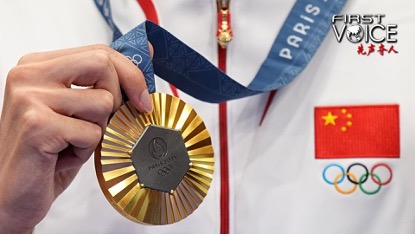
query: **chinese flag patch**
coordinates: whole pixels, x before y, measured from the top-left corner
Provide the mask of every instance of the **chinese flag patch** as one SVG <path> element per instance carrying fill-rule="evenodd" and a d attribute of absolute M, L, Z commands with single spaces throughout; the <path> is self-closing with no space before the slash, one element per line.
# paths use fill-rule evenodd
<path fill-rule="evenodd" d="M 400 158 L 399 117 L 399 105 L 366 105 L 364 106 L 341 106 L 315 107 L 315 159 L 346 158 Z"/>

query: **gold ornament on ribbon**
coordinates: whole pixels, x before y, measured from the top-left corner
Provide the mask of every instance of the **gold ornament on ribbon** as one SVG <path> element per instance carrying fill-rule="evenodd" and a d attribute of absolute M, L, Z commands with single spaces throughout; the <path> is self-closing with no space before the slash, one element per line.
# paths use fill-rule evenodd
<path fill-rule="evenodd" d="M 156 93 L 151 94 L 154 108 L 153 112 L 144 114 L 137 111 L 130 102 L 126 102 L 114 115 L 108 125 L 101 144 L 95 152 L 95 164 L 98 180 L 103 193 L 116 210 L 129 219 L 139 223 L 157 225 L 175 223 L 187 217 L 200 205 L 206 195 L 211 183 L 214 167 L 213 149 L 210 136 L 202 120 L 191 107 L 178 98 L 165 94 Z"/>

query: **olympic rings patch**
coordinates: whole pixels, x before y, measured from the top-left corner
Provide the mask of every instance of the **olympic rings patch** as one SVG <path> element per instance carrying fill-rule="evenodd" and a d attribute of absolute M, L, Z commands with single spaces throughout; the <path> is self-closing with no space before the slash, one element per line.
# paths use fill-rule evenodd
<path fill-rule="evenodd" d="M 333 163 L 326 166 L 323 171 L 322 176 L 324 181 L 329 185 L 333 185 L 337 192 L 345 195 L 350 194 L 356 191 L 358 187 L 364 194 L 369 195 L 373 195 L 379 192 L 382 186 L 388 185 L 392 181 L 393 173 L 391 167 L 385 163 L 378 163 L 374 165 L 369 171 L 365 165 L 361 163 L 353 163 L 348 166 L 346 170 L 340 165 L 336 163 Z M 370 190 L 363 185 L 368 181 L 369 177 L 376 186 Z M 349 188 L 341 188 L 340 184 L 344 182 L 346 178 L 351 185 Z M 387 174 L 386 178 L 380 176 L 378 172 L 383 169 L 378 168 L 384 168 L 387 170 Z M 355 167 L 359 167 L 362 172 L 361 175 L 356 175 L 351 169 Z M 339 172 L 331 176 L 327 175 L 329 170 L 333 171 L 334 170 Z M 327 178 L 332 176 L 332 179 Z"/>

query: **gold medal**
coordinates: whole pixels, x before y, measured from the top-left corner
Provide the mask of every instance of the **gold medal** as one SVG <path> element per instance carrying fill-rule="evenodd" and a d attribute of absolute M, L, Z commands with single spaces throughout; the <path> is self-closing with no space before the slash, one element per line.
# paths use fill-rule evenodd
<path fill-rule="evenodd" d="M 95 163 L 98 180 L 103 193 L 116 210 L 129 219 L 139 223 L 158 225 L 174 223 L 186 218 L 200 205 L 206 195 L 211 183 L 214 167 L 213 149 L 210 136 L 202 120 L 191 107 L 178 98 L 165 94 L 156 93 L 151 94 L 154 108 L 152 113 L 141 114 L 128 102 L 115 113 L 108 125 L 101 144 L 95 152 Z"/>

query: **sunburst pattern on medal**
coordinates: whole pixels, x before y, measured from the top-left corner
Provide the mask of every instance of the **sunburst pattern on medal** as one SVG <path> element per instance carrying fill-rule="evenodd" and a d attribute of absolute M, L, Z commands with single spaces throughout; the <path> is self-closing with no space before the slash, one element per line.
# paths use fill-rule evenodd
<path fill-rule="evenodd" d="M 174 223 L 186 218 L 200 205 L 206 195 L 211 183 L 214 167 L 213 149 L 210 136 L 202 120 L 191 107 L 178 98 L 165 94 L 156 93 L 151 94 L 154 108 L 152 113 L 141 114 L 128 102 L 115 113 L 106 129 L 102 143 L 97 149 L 95 155 L 96 172 L 101 188 L 109 202 L 124 216 L 136 222 L 141 223 L 158 225 Z M 189 169 L 176 189 L 169 193 L 142 187 L 139 182 L 130 154 L 134 145 L 147 125 L 155 125 L 178 130 L 180 131 L 191 162 Z"/>

